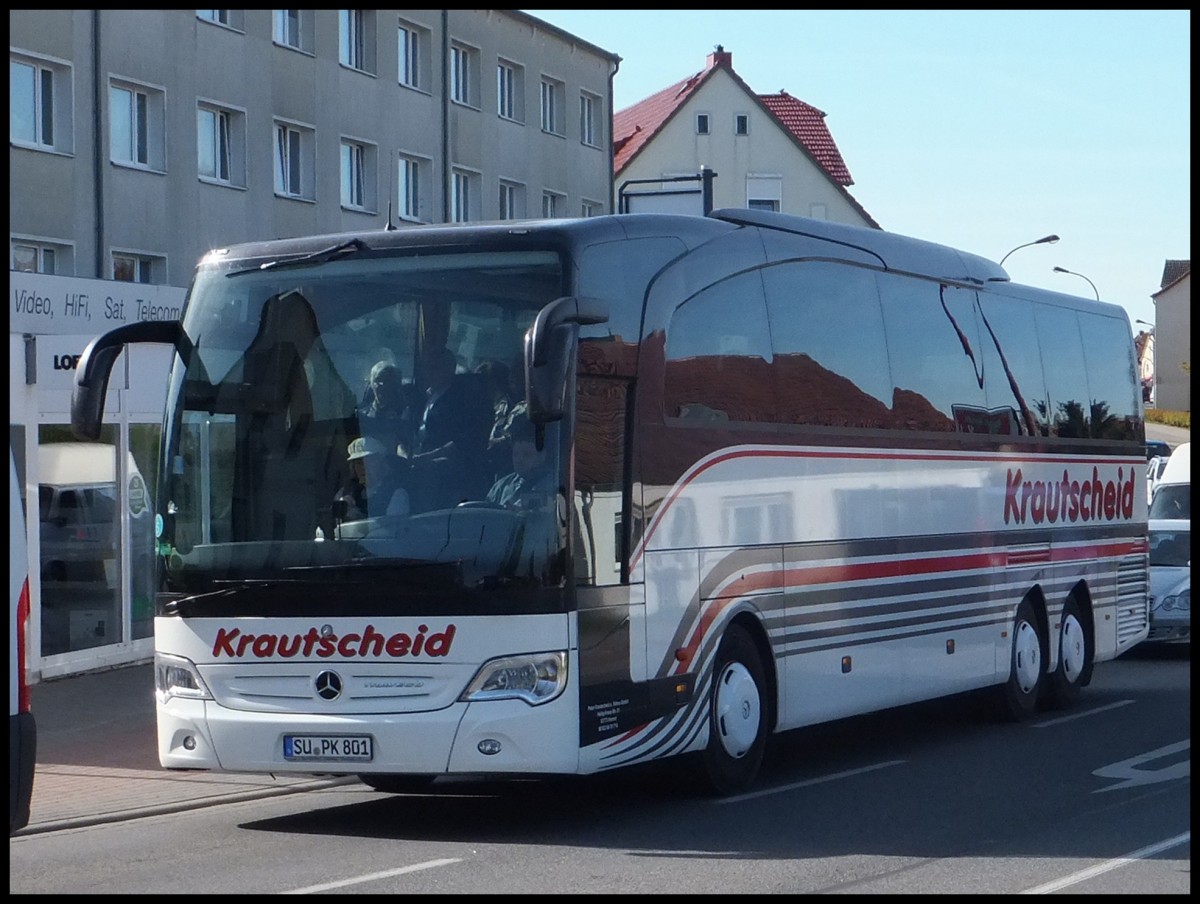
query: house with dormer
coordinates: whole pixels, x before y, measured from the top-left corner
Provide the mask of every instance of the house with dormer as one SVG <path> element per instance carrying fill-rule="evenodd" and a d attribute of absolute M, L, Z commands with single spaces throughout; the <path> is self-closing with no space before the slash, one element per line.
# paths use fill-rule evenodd
<path fill-rule="evenodd" d="M 786 92 L 758 95 L 733 69 L 733 54 L 718 45 L 702 70 L 613 115 L 614 209 L 622 209 L 622 193 L 687 190 L 687 177 L 695 177 L 705 168 L 715 174 L 711 179 L 712 207 L 731 207 L 773 210 L 846 224 L 880 228 L 878 224 L 848 190 L 854 180 L 826 124 L 826 113 Z"/>

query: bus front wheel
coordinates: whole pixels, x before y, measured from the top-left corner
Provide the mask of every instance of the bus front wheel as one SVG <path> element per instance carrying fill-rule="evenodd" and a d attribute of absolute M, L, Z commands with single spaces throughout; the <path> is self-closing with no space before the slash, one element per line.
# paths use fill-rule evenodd
<path fill-rule="evenodd" d="M 1029 718 L 1035 713 L 1043 685 L 1046 644 L 1041 632 L 1033 604 L 1027 597 L 1018 606 L 1013 626 L 1009 679 L 999 688 L 1003 714 L 1013 721 L 1021 721 Z"/>
<path fill-rule="evenodd" d="M 720 795 L 745 791 L 755 780 L 763 758 L 767 735 L 767 723 L 765 705 L 765 676 L 757 648 L 748 632 L 735 623 L 728 628 L 718 649 L 709 704 L 709 741 L 704 753 L 705 773 L 709 787 Z"/>

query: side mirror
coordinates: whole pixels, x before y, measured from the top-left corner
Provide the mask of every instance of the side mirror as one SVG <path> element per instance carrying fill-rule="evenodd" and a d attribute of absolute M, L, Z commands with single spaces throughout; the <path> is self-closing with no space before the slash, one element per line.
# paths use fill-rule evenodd
<path fill-rule="evenodd" d="M 565 411 L 566 395 L 579 326 L 607 322 L 609 313 L 603 303 L 593 299 L 565 296 L 552 302 L 540 311 L 525 335 L 524 362 L 528 418 L 537 425 L 561 419 Z"/>
<path fill-rule="evenodd" d="M 71 406 L 71 423 L 74 434 L 82 440 L 95 440 L 99 438 L 103 417 L 103 408 L 113 364 L 126 344 L 152 342 L 172 345 L 185 360 L 189 357 L 190 343 L 179 321 L 145 321 L 118 327 L 92 340 L 85 349 L 77 366 Z"/>

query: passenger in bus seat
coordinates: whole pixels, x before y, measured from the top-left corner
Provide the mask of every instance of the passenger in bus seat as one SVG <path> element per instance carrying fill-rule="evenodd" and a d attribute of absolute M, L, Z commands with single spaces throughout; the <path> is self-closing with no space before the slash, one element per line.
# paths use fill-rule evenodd
<path fill-rule="evenodd" d="M 349 521 L 385 515 L 405 515 L 409 513 L 409 499 L 407 490 L 401 485 L 399 459 L 386 443 L 374 436 L 360 436 L 348 445 L 348 459 L 352 474 L 348 481 L 339 491 L 333 502 L 337 521 Z"/>
<path fill-rule="evenodd" d="M 484 479 L 484 462 L 491 417 L 491 406 L 485 393 L 474 390 L 469 381 L 479 378 L 474 374 L 456 375 L 456 358 L 446 347 L 435 347 L 422 357 L 422 370 L 427 386 L 424 407 L 417 422 L 416 439 L 407 455 L 410 466 L 409 487 L 419 499 L 419 510 L 455 504 L 466 499 L 477 498 L 487 484 Z"/>
<path fill-rule="evenodd" d="M 405 383 L 400 368 L 387 360 L 379 360 L 371 370 L 360 416 L 368 420 L 368 426 L 364 430 L 384 441 L 394 454 L 402 447 L 406 448 L 411 445 L 415 435 L 419 403 L 419 396 L 414 385 Z"/>

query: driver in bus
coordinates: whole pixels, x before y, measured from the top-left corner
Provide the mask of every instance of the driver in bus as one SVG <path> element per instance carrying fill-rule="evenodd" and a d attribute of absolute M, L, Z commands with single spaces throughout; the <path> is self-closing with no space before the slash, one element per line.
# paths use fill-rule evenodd
<path fill-rule="evenodd" d="M 409 511 L 408 493 L 400 484 L 400 462 L 394 452 L 389 450 L 384 442 L 373 436 L 361 436 L 348 445 L 348 459 L 352 475 L 335 497 L 335 511 L 345 512 L 339 515 L 339 521 L 349 521 L 384 515 L 406 515 Z"/>
<path fill-rule="evenodd" d="M 513 471 L 499 478 L 488 492 L 487 497 L 489 501 L 511 509 L 526 511 L 543 509 L 553 505 L 556 493 L 553 471 L 547 467 L 545 449 L 537 449 L 534 425 L 527 419 L 523 418 L 514 422 L 511 432 Z"/>

